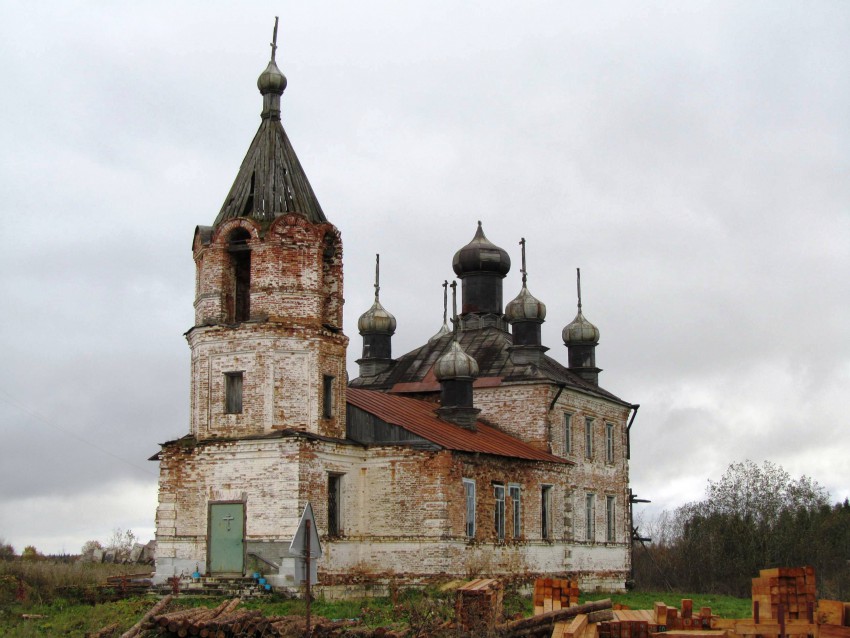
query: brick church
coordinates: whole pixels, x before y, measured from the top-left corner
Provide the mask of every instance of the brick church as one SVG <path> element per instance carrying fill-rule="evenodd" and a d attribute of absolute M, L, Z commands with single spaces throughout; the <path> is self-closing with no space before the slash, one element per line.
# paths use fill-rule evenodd
<path fill-rule="evenodd" d="M 503 305 L 503 280 L 511 266 L 510 256 L 470 222 L 471 241 L 454 254 L 452 265 L 461 286 L 459 308 L 421 347 L 395 358 L 391 347 L 397 320 L 380 304 L 377 276 L 374 303 L 358 320 L 362 344 L 358 376 L 348 383 L 345 358 L 350 339 L 342 331 L 343 271 L 341 234 L 324 213 L 281 123 L 280 103 L 287 81 L 276 64 L 273 45 L 271 60 L 257 81 L 262 98 L 261 123 L 213 225 L 196 227 L 192 247 L 196 267 L 195 324 L 186 334 L 191 352 L 191 421 L 188 435 L 163 444 L 154 459 L 160 463 L 156 569 L 157 582 L 179 574 L 241 574 L 256 564 L 275 586 L 294 585 L 295 559 L 288 550 L 306 503 L 311 503 L 323 550 L 318 566 L 320 584 L 345 584 L 353 574 L 421 583 L 440 578 L 506 574 L 571 574 L 586 588 L 622 589 L 630 573 L 632 531 L 628 466 L 630 421 L 638 408 L 599 387 L 595 353 L 600 331 L 579 312 L 562 330 L 568 366 L 547 355 L 540 335 L 547 308 L 530 294 L 523 262 L 523 286 L 515 298 Z"/>

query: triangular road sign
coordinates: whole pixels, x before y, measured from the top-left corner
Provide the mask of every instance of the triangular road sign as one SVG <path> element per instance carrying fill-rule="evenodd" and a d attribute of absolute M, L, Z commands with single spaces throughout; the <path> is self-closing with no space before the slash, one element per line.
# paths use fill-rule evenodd
<path fill-rule="evenodd" d="M 300 557 L 305 557 L 306 552 L 307 526 L 307 521 L 310 521 L 310 558 L 317 558 L 322 556 L 322 549 L 315 521 L 311 504 L 308 502 L 303 512 L 295 535 L 290 545 L 289 551 L 292 555 Z"/>

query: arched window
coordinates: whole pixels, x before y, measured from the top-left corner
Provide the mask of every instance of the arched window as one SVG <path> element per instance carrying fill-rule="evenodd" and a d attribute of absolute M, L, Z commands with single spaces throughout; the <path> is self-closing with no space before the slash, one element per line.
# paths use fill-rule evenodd
<path fill-rule="evenodd" d="M 250 315 L 251 256 L 249 243 L 250 233 L 244 229 L 238 228 L 229 235 L 228 250 L 231 259 L 233 302 L 233 322 L 247 321 Z"/>

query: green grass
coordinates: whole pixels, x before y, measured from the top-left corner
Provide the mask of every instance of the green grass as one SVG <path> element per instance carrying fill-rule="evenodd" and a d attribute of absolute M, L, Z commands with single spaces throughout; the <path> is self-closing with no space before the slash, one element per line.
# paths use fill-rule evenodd
<path fill-rule="evenodd" d="M 132 626 L 156 601 L 151 597 L 136 597 L 120 601 L 91 605 L 58 598 L 49 603 L 36 602 L 0 604 L 0 634 L 25 638 L 60 636 L 83 638 L 86 634 L 118 621 L 121 633 Z M 362 600 L 335 601 L 315 600 L 312 606 L 313 616 L 334 619 L 359 619 L 370 627 L 398 627 L 409 623 L 418 627 L 436 626 L 453 617 L 454 594 L 428 590 L 400 590 L 394 600 L 388 597 Z M 610 597 L 612 601 L 636 609 L 651 609 L 657 600 L 678 608 L 683 598 L 693 598 L 695 609 L 709 605 L 715 614 L 727 618 L 742 618 L 750 615 L 750 599 L 737 599 L 726 596 L 663 592 L 631 592 L 623 595 L 589 594 L 582 597 L 582 602 Z M 305 601 L 274 598 L 245 602 L 243 607 L 261 609 L 266 616 L 305 615 Z M 531 615 L 531 597 L 517 595 L 508 590 L 505 596 L 505 610 L 508 617 L 518 612 Z M 180 597 L 168 610 L 200 606 L 215 607 L 221 600 L 196 597 Z M 39 619 L 22 619 L 22 614 L 45 615 Z"/>

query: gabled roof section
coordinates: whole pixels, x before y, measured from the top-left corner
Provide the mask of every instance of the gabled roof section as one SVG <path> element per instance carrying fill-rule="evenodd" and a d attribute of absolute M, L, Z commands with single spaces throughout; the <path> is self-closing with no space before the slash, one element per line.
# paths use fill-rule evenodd
<path fill-rule="evenodd" d="M 607 399 L 625 406 L 630 404 L 598 386 L 587 382 L 551 357 L 543 355 L 540 365 L 524 362 L 515 362 L 511 357 L 512 338 L 510 334 L 496 327 L 486 327 L 473 330 L 463 330 L 459 332 L 458 339 L 464 351 L 475 359 L 480 369 L 479 381 L 489 380 L 489 386 L 519 382 L 533 382 L 552 383 Z M 352 387 L 394 392 L 419 392 L 440 391 L 440 386 L 432 371 L 436 360 L 449 348 L 452 338 L 451 333 L 429 342 L 419 348 L 399 357 L 393 366 L 373 377 L 359 377 L 351 381 Z M 473 387 L 481 387 L 477 382 Z"/>
<path fill-rule="evenodd" d="M 280 215 L 290 213 L 300 214 L 312 223 L 326 223 L 327 220 L 281 123 L 280 116 L 280 100 L 287 84 L 286 78 L 277 66 L 275 60 L 277 25 L 276 21 L 270 62 L 259 78 L 257 84 L 263 99 L 262 122 L 250 146 L 231 189 L 214 223 L 215 227 L 227 220 L 240 217 L 250 217 L 259 221 L 270 222 Z"/>
<path fill-rule="evenodd" d="M 350 388 L 347 391 L 347 402 L 385 422 L 402 428 L 445 449 L 462 452 L 488 454 L 526 460 L 570 464 L 568 460 L 537 449 L 516 438 L 480 421 L 476 425 L 477 431 L 472 431 L 441 419 L 436 416 L 437 404 L 421 400 L 374 391 Z"/>

